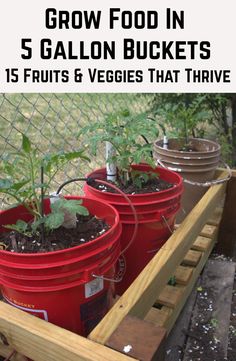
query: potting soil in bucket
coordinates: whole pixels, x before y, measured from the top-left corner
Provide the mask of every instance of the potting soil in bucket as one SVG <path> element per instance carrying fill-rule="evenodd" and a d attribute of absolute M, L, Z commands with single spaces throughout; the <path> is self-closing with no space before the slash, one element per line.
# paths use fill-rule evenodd
<path fill-rule="evenodd" d="M 194 207 L 202 197 L 208 188 L 200 185 L 199 183 L 204 184 L 204 182 L 212 181 L 214 177 L 215 172 L 220 160 L 220 145 L 215 142 L 208 140 L 195 138 L 189 139 L 188 145 L 191 151 L 183 150 L 184 139 L 177 139 L 173 138 L 168 140 L 168 147 L 167 149 L 163 147 L 163 140 L 159 140 L 154 143 L 154 157 L 156 161 L 160 160 L 163 166 L 171 170 L 178 172 L 184 179 L 184 191 L 182 199 L 182 205 L 183 211 L 180 211 L 177 217 L 177 221 L 181 222 Z M 187 183 L 189 181 L 193 184 Z"/>
<path fill-rule="evenodd" d="M 136 210 L 138 221 L 138 228 L 136 236 L 130 246 L 119 259 L 119 267 L 124 274 L 122 281 L 116 284 L 116 291 L 120 296 L 126 290 L 142 270 L 170 236 L 174 225 L 176 214 L 180 207 L 180 200 L 183 189 L 182 182 L 182 178 L 177 174 L 171 171 L 159 167 L 154 170 L 159 177 L 174 185 L 171 188 L 157 192 L 142 194 L 129 194 L 128 196 Z M 127 200 L 120 194 L 108 192 L 103 192 L 89 185 L 87 183 L 84 187 L 85 194 L 91 198 L 96 199 L 100 199 L 114 206 L 119 212 L 122 225 L 121 248 L 123 250 L 127 247 L 133 235 L 135 222 L 133 212 Z M 106 178 L 106 168 L 89 173 L 88 177 L 105 180 Z M 134 165 L 133 168 L 143 172 L 154 171 L 149 165 Z"/>
<path fill-rule="evenodd" d="M 68 197 L 72 199 L 83 199 L 83 205 L 94 215 L 105 220 L 110 227 L 108 231 L 97 238 L 82 245 L 62 250 L 44 253 L 13 253 L 0 250 L 0 284 L 3 297 L 9 303 L 38 317 L 74 332 L 86 336 L 101 319 L 112 305 L 114 294 L 114 284 L 110 281 L 95 277 L 95 275 L 113 278 L 115 271 L 115 265 L 120 253 L 120 244 L 121 226 L 118 212 L 111 206 L 102 202 L 81 197 Z M 30 216 L 23 207 L 19 206 L 0 213 L 1 232 L 5 231 L 3 225 L 16 223 L 17 219 L 29 220 Z M 45 207 L 50 207 L 47 199 Z"/>

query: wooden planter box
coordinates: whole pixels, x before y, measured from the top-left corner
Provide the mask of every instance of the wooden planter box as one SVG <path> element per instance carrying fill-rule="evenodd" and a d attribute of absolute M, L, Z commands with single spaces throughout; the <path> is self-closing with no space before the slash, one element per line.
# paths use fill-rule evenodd
<path fill-rule="evenodd" d="M 192 211 L 140 274 L 123 296 L 118 299 L 114 306 L 87 338 L 82 337 L 37 318 L 15 308 L 1 301 L 0 306 L 0 355 L 5 357 L 16 350 L 11 360 L 20 361 L 27 360 L 22 354 L 36 361 L 94 361 L 163 360 L 165 336 L 169 333 L 194 286 L 199 275 L 214 246 L 220 225 L 220 238 L 228 236 L 229 246 L 232 239 L 232 232 L 236 232 L 231 205 L 236 202 L 236 171 L 234 170 L 232 179 L 227 184 L 225 183 L 211 187 Z M 168 285 L 169 278 L 175 274 L 176 283 L 174 286 Z M 217 176 L 222 177 L 225 173 L 219 169 Z M 223 218 L 220 224 L 223 210 Z M 224 201 L 226 192 L 226 201 Z"/>

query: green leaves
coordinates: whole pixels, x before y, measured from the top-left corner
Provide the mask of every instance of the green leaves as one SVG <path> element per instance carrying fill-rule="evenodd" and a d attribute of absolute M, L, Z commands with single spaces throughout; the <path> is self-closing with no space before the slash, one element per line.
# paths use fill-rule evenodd
<path fill-rule="evenodd" d="M 207 102 L 208 94 L 196 94 L 176 93 L 170 94 L 156 94 L 153 99 L 152 104 L 152 110 L 156 116 L 158 116 L 159 123 L 164 123 L 165 128 L 168 129 L 168 133 L 169 137 L 172 136 L 185 139 L 185 143 L 188 143 L 188 139 L 189 137 L 202 135 L 204 123 L 211 118 L 211 113 Z"/>
<path fill-rule="evenodd" d="M 77 213 L 84 216 L 88 216 L 89 214 L 88 209 L 81 205 L 82 204 L 82 200 L 67 200 L 63 198 L 56 201 L 52 204 L 51 203 L 51 208 L 52 212 L 59 212 L 65 210 L 69 211 L 71 214 L 75 214 Z"/>
<path fill-rule="evenodd" d="M 50 230 L 59 228 L 63 223 L 64 221 L 64 213 L 62 212 L 57 212 L 55 213 L 51 213 L 45 217 L 45 226 Z"/>
<path fill-rule="evenodd" d="M 51 172 L 53 168 L 60 168 L 70 161 L 74 160 L 79 158 L 86 161 L 89 161 L 89 158 L 84 155 L 84 151 L 74 151 L 66 153 L 62 151 L 54 154 L 49 154 L 43 157 L 43 158 L 42 162 L 46 173 L 50 173 Z"/>
<path fill-rule="evenodd" d="M 84 216 L 88 216 L 89 214 L 88 209 L 81 205 L 82 201 L 80 200 L 67 200 L 63 198 L 58 200 L 51 204 L 51 213 L 50 213 L 46 216 L 45 217 L 45 225 L 48 230 L 50 230 L 58 228 L 63 225 L 65 218 L 67 214 L 74 215 L 79 214 Z"/>
<path fill-rule="evenodd" d="M 152 166 L 155 166 L 151 153 L 152 149 L 152 145 L 145 142 L 143 136 L 151 142 L 157 138 L 158 132 L 155 122 L 148 118 L 147 112 L 144 112 L 136 114 L 130 112 L 129 109 L 122 109 L 118 112 L 111 112 L 103 119 L 99 119 L 81 130 L 78 135 L 85 135 L 92 154 L 96 155 L 97 150 L 101 143 L 110 142 L 116 150 L 116 154 L 107 159 L 108 163 L 115 163 L 118 168 L 122 183 L 125 184 L 131 177 L 126 172 L 130 173 L 132 164 L 136 163 L 145 162 Z"/>
<path fill-rule="evenodd" d="M 5 225 L 4 227 L 9 229 L 14 230 L 22 234 L 27 234 L 28 232 L 27 233 L 28 227 L 28 223 L 26 223 L 26 222 L 22 220 L 19 220 L 15 223 L 17 224 Z"/>
<path fill-rule="evenodd" d="M 87 215 L 88 211 L 79 203 L 69 201 L 65 203 L 59 202 L 50 215 L 46 216 L 41 214 L 41 206 L 43 201 L 42 192 L 46 198 L 45 192 L 49 190 L 50 184 L 55 177 L 58 171 L 62 169 L 68 162 L 77 159 L 88 162 L 89 158 L 84 155 L 84 151 L 80 150 L 68 152 L 59 152 L 52 154 L 42 155 L 37 148 L 33 148 L 30 139 L 24 134 L 22 134 L 21 148 L 17 153 L 15 151 L 5 155 L 1 163 L 0 168 L 1 179 L 0 180 L 0 192 L 5 194 L 14 199 L 17 203 L 25 206 L 32 215 L 34 220 L 30 225 L 32 231 L 36 233 L 44 222 L 47 231 L 57 228 L 64 222 L 64 212 L 74 214 L 78 213 Z M 10 225 L 11 229 L 17 230 L 21 233 L 27 234 L 28 230 L 26 224 L 22 223 L 24 221 L 19 221 L 14 225 Z M 42 168 L 43 170 L 43 178 L 42 175 Z"/>
<path fill-rule="evenodd" d="M 28 137 L 24 134 L 22 134 L 22 148 L 24 152 L 29 154 L 31 151 L 31 143 Z"/>
<path fill-rule="evenodd" d="M 146 183 L 150 180 L 159 176 L 158 175 L 156 172 L 150 172 L 144 173 L 138 170 L 133 170 L 132 168 L 131 174 L 132 180 L 136 187 L 141 189 L 145 183 Z"/>

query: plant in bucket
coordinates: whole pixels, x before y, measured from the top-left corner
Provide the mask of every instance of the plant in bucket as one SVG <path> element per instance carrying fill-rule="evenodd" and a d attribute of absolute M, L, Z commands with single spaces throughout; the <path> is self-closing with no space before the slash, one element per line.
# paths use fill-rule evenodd
<path fill-rule="evenodd" d="M 1 171 L 7 177 L 0 179 L 0 191 L 18 202 L 0 213 L 0 283 L 2 295 L 7 302 L 38 317 L 77 333 L 86 336 L 111 307 L 114 295 L 114 284 L 110 281 L 115 271 L 115 265 L 120 253 L 120 242 L 121 226 L 118 213 L 113 207 L 98 200 L 93 200 L 86 197 L 70 196 L 64 197 L 58 195 L 51 198 L 47 195 L 52 181 L 59 170 L 72 159 L 89 160 L 81 151 L 51 154 L 41 157 L 37 151 L 33 149 L 29 139 L 23 134 L 21 148 L 17 154 L 9 154 L 3 162 Z"/>
<path fill-rule="evenodd" d="M 157 132 L 153 126 L 153 122 L 147 119 L 147 113 L 132 115 L 127 109 L 119 112 L 110 114 L 103 120 L 99 120 L 91 125 L 82 129 L 79 134 L 87 135 L 92 152 L 95 156 L 98 146 L 102 142 L 106 142 L 107 164 L 106 168 L 96 170 L 88 175 L 89 180 L 84 187 L 84 194 L 95 200 L 102 200 L 114 206 L 119 212 L 122 225 L 121 246 L 121 256 L 119 260 L 119 273 L 123 273 L 123 280 L 116 284 L 117 293 L 121 295 L 131 284 L 145 266 L 166 241 L 172 232 L 175 220 L 175 216 L 180 206 L 180 200 L 182 192 L 182 179 L 178 174 L 160 167 L 156 167 L 152 155 L 152 145 L 140 141 L 140 134 L 144 138 L 156 137 Z M 101 184 L 105 180 L 111 183 L 107 184 Z"/>
<path fill-rule="evenodd" d="M 217 184 L 225 181 L 229 179 L 231 174 L 229 167 L 225 165 L 228 171 L 228 176 L 220 180 L 214 181 L 215 172 L 221 160 L 221 148 L 219 144 L 214 141 L 195 137 L 204 134 L 203 127 L 204 121 L 209 118 L 209 111 L 206 106 L 206 94 L 166 94 L 160 96 L 161 101 L 158 104 L 156 111 L 163 121 L 163 117 L 168 127 L 168 133 L 171 134 L 171 130 L 178 134 L 178 137 L 164 137 L 165 141 L 161 139 L 155 141 L 153 154 L 156 161 L 163 167 L 177 172 L 184 178 L 184 191 L 182 199 L 182 210 L 177 217 L 177 221 L 181 222 L 202 197 L 210 185 Z"/>

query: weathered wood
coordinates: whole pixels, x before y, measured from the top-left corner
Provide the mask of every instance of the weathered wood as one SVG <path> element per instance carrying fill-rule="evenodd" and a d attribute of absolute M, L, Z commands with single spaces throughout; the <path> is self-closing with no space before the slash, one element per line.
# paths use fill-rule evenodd
<path fill-rule="evenodd" d="M 192 275 L 193 269 L 192 267 L 180 266 L 182 265 L 178 266 L 174 274 L 176 281 L 177 284 L 181 284 L 184 285 L 188 284 L 189 281 Z"/>
<path fill-rule="evenodd" d="M 205 251 L 202 255 L 201 259 L 196 268 L 192 268 L 191 276 L 187 284 L 183 287 L 179 284 L 177 284 L 176 288 L 181 290 L 181 297 L 179 301 L 174 308 L 167 307 L 163 307 L 155 313 L 154 311 L 150 312 L 148 319 L 156 324 L 166 328 L 168 333 L 169 333 L 176 321 L 178 317 L 180 312 L 184 305 L 189 295 L 194 287 L 194 285 L 201 271 L 204 266 L 206 261 L 214 246 L 217 236 L 215 232 L 214 237 L 208 245 L 208 249 L 205 249 Z M 172 294 L 169 294 L 170 299 Z"/>
<path fill-rule="evenodd" d="M 109 348 L 105 348 L 105 347 L 87 339 L 38 318 L 0 301 L 0 331 L 5 337 L 9 345 L 20 353 L 36 361 L 95 361 L 128 361 L 133 359 Z"/>
<path fill-rule="evenodd" d="M 201 232 L 200 233 L 201 236 L 209 238 L 213 238 L 215 233 L 217 229 L 217 227 L 212 225 L 206 224 L 203 228 Z"/>
<path fill-rule="evenodd" d="M 197 298 L 193 312 L 193 315 L 189 332 L 190 336 L 188 338 L 183 361 L 189 361 L 197 358 L 199 354 L 199 349 L 203 354 L 207 355 L 207 359 L 227 359 L 228 332 L 230 323 L 232 292 L 234 283 L 235 267 L 235 263 L 212 260 L 208 260 L 201 278 L 201 287 L 202 291 L 198 293 Z M 191 335 L 198 337 L 193 339 Z M 207 339 L 207 334 L 209 335 Z"/>
<path fill-rule="evenodd" d="M 168 285 L 166 285 L 163 290 L 159 296 L 157 300 L 157 303 L 163 305 L 173 308 L 177 305 L 182 295 L 182 290 L 176 287 Z"/>
<path fill-rule="evenodd" d="M 140 274 L 133 283 L 131 287 L 124 293 L 113 307 L 89 336 L 89 338 L 103 344 L 109 339 L 111 335 L 121 322 L 128 314 L 142 318 L 145 316 L 152 306 L 173 273 L 173 271 L 180 263 L 183 257 L 189 249 L 198 235 L 200 230 L 203 226 L 214 210 L 217 206 L 224 193 L 226 185 L 222 184 L 210 188 L 191 212 L 185 219 L 182 224 L 173 234 Z"/>
<path fill-rule="evenodd" d="M 168 319 L 171 315 L 173 311 L 171 308 L 164 306 L 160 309 L 153 307 L 150 310 L 145 317 L 145 320 L 151 322 L 156 325 L 162 327 L 166 324 Z"/>
<path fill-rule="evenodd" d="M 166 330 L 149 322 L 130 316 L 126 316 L 126 318 L 121 322 L 119 326 L 111 336 L 106 345 L 118 351 L 126 354 L 136 359 L 144 361 L 163 361 L 164 357 L 165 343 Z M 145 334 L 145 343 L 143 342 L 144 338 Z"/>
<path fill-rule="evenodd" d="M 182 310 L 180 314 L 176 320 L 175 324 L 167 338 L 166 343 L 166 348 L 165 361 L 176 361 L 182 359 L 184 346 L 186 341 L 187 336 L 186 335 L 186 331 L 188 330 L 191 319 L 192 313 L 196 299 L 197 291 L 197 287 L 200 283 L 199 278 L 196 285 L 193 289 Z"/>
<path fill-rule="evenodd" d="M 202 254 L 202 252 L 197 251 L 193 250 L 189 250 L 186 254 L 182 262 L 183 265 L 196 266 L 199 262 L 201 258 Z"/>
<path fill-rule="evenodd" d="M 199 276 L 215 244 L 215 240 L 213 239 L 211 244 L 209 248 L 203 255 L 200 261 L 197 266 L 193 269 L 193 273 L 190 281 L 187 286 L 182 286 L 182 296 L 181 300 L 177 305 L 171 314 L 167 321 L 163 326 L 167 329 L 167 334 L 169 334 L 179 315 L 185 303 L 196 283 Z"/>
<path fill-rule="evenodd" d="M 223 207 L 217 207 L 213 214 L 210 218 L 209 220 L 208 218 L 207 224 L 212 225 L 218 226 L 220 223 L 222 217 L 223 211 Z"/>
<path fill-rule="evenodd" d="M 236 249 L 235 245 L 236 233 L 236 179 L 236 171 L 234 171 L 231 179 L 228 183 L 225 202 L 222 219 L 219 231 L 217 250 L 218 252 L 233 257 L 236 261 Z"/>
<path fill-rule="evenodd" d="M 196 240 L 191 248 L 194 250 L 200 251 L 204 251 L 208 249 L 209 245 L 211 242 L 211 238 L 204 237 L 202 236 L 198 236 Z"/>

